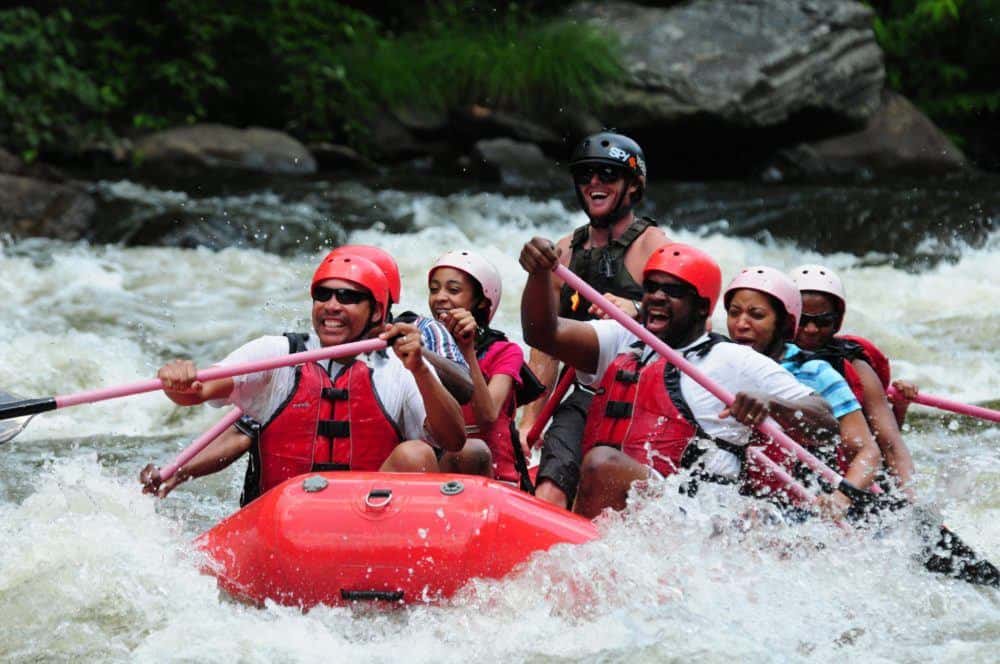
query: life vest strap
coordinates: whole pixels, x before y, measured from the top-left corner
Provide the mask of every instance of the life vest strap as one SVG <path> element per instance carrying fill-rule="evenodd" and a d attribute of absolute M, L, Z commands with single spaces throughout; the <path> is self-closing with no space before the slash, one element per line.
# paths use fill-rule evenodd
<path fill-rule="evenodd" d="M 331 401 L 340 401 L 347 400 L 349 396 L 347 389 L 330 387 L 322 388 L 322 398 Z"/>
<path fill-rule="evenodd" d="M 317 425 L 317 432 L 319 436 L 330 438 L 346 438 L 350 437 L 350 421 L 320 420 Z"/>
<path fill-rule="evenodd" d="M 619 419 L 626 419 L 632 417 L 633 405 L 631 402 L 615 401 L 607 401 L 605 409 L 605 415 L 610 418 Z"/>

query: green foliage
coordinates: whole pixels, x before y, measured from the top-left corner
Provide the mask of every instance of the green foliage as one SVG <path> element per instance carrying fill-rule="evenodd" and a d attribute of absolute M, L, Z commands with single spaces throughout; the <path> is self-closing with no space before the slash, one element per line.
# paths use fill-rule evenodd
<path fill-rule="evenodd" d="M 933 118 L 946 126 L 958 126 L 975 121 L 1000 109 L 1000 50 L 995 46 L 1000 40 L 1000 0 L 885 0 L 871 3 L 878 13 L 874 26 L 877 39 L 885 54 L 889 87 L 904 93 Z"/>
<path fill-rule="evenodd" d="M 73 19 L 68 11 L 62 9 L 44 18 L 31 9 L 18 8 L 0 12 L 0 140 L 19 152 L 31 161 L 41 148 L 60 144 L 64 142 L 79 143 L 104 135 L 103 124 L 93 119 L 121 101 L 115 90 L 99 84 L 91 74 L 77 65 L 78 48 L 68 33 Z"/>
<path fill-rule="evenodd" d="M 472 103 L 515 109 L 525 113 L 548 114 L 566 106 L 593 104 L 604 81 L 620 75 L 615 46 L 586 27 L 538 18 L 525 9 L 554 3 L 488 3 L 477 0 L 443 0 L 401 4 L 394 27 L 411 29 L 394 33 L 370 13 L 330 0 L 246 0 L 238 4 L 202 0 L 165 0 L 151 4 L 126 0 L 62 0 L 0 12 L 0 143 L 30 155 L 40 150 L 71 152 L 92 141 L 199 121 L 284 128 L 304 138 L 343 139 L 365 148 L 367 119 L 379 107 L 445 108 Z"/>

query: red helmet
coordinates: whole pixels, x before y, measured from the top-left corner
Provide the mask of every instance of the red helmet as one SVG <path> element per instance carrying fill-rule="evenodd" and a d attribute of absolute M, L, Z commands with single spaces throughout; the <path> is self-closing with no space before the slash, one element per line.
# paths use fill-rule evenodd
<path fill-rule="evenodd" d="M 328 279 L 340 279 L 348 281 L 361 287 L 369 292 L 375 301 L 381 308 L 382 321 L 384 321 L 388 308 L 389 289 L 385 275 L 378 265 L 367 259 L 357 256 L 334 255 L 332 251 L 322 261 L 313 275 L 311 288 Z"/>
<path fill-rule="evenodd" d="M 693 286 L 700 297 L 707 299 L 709 303 L 709 316 L 714 309 L 720 293 L 722 280 L 721 269 L 714 259 L 704 252 L 694 247 L 681 243 L 671 243 L 659 248 L 650 256 L 643 270 L 644 280 L 650 272 L 664 272 Z"/>
<path fill-rule="evenodd" d="M 378 247 L 370 245 L 343 245 L 332 250 L 328 256 L 356 256 L 364 258 L 376 264 L 383 272 L 387 280 L 390 296 L 391 304 L 399 304 L 401 296 L 401 281 L 399 268 L 393 257 L 386 251 Z"/>

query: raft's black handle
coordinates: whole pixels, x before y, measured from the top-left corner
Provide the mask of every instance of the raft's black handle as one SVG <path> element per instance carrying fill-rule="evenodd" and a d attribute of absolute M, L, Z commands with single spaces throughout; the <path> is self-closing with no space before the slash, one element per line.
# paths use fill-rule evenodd
<path fill-rule="evenodd" d="M 346 600 L 357 601 L 401 601 L 404 595 L 403 591 L 354 590 L 354 591 L 342 589 L 341 594 L 342 598 Z"/>

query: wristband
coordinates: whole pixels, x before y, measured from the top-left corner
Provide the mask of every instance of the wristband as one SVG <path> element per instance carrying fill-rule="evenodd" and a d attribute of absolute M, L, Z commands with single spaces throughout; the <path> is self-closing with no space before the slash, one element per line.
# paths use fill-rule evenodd
<path fill-rule="evenodd" d="M 641 301 L 637 300 L 633 300 L 633 303 L 635 307 L 637 316 L 641 316 Z"/>
<path fill-rule="evenodd" d="M 852 504 L 869 504 L 875 500 L 875 494 L 861 489 L 852 484 L 843 478 L 836 489 L 849 498 Z"/>

